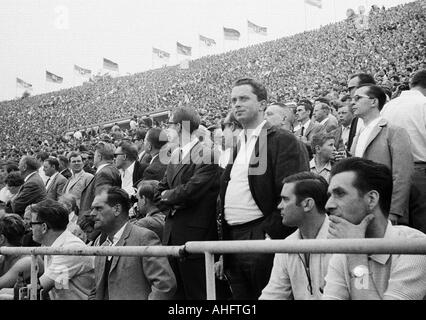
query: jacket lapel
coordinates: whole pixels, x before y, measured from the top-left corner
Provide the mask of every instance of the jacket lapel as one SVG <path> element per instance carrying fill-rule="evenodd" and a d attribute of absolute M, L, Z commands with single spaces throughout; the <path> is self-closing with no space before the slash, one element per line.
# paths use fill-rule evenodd
<path fill-rule="evenodd" d="M 304 134 L 305 137 L 308 136 L 313 129 L 314 127 L 314 122 L 312 119 L 305 133 Z"/>
<path fill-rule="evenodd" d="M 181 159 L 179 163 L 175 166 L 172 179 L 171 180 L 171 185 L 173 185 L 174 181 L 179 174 L 188 164 L 192 164 L 194 159 L 193 158 L 198 155 L 198 153 L 193 151 L 196 147 L 198 150 L 200 146 L 200 142 L 197 142 L 191 149 L 189 153 L 186 155 L 184 159 Z"/>
<path fill-rule="evenodd" d="M 374 140 L 376 138 L 383 128 L 383 127 L 387 125 L 387 123 L 385 119 L 381 119 L 378 124 L 374 127 L 367 141 L 364 153 L 364 156 L 369 146 Z"/>
<path fill-rule="evenodd" d="M 132 226 L 130 222 L 127 222 L 127 224 L 120 239 L 117 243 L 116 246 L 125 246 L 126 240 L 129 237 L 131 229 Z M 110 269 L 110 274 L 117 265 L 118 261 L 120 257 L 121 256 L 113 256 L 112 259 L 112 261 Z"/>

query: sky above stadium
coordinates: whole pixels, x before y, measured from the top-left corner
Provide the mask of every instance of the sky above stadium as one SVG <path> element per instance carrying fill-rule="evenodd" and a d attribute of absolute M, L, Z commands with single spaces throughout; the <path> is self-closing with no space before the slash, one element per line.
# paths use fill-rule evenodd
<path fill-rule="evenodd" d="M 388 8 L 412 0 L 322 0 L 322 9 L 305 5 L 303 0 L 119 0 L 0 0 L 0 101 L 12 99 L 23 93 L 16 89 L 16 76 L 33 85 L 32 95 L 81 84 L 82 80 L 73 72 L 74 64 L 91 70 L 95 74 L 102 70 L 102 61 L 104 57 L 119 64 L 120 75 L 132 74 L 153 68 L 152 46 L 170 53 L 169 65 L 177 65 L 184 57 L 176 54 L 176 41 L 193 48 L 191 60 L 210 53 L 218 53 L 246 46 L 250 44 L 271 40 L 301 32 L 344 19 L 348 8 L 358 11 L 359 5 L 369 9 L 374 4 Z M 223 27 L 240 30 L 241 36 L 238 42 L 223 41 Z M 262 27 L 268 27 L 268 36 L 249 34 L 247 28 L 247 19 Z M 198 34 L 214 39 L 217 44 L 213 49 L 206 49 L 199 45 Z M 44 76 L 46 70 L 64 78 L 62 85 L 47 83 Z"/>

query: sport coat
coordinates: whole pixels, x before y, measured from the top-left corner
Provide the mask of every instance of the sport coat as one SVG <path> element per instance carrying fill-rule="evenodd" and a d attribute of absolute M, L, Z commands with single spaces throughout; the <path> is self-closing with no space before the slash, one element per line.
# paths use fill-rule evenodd
<path fill-rule="evenodd" d="M 377 125 L 373 130 L 367 142 L 366 148 L 362 157 L 387 166 L 392 170 L 393 180 L 393 189 L 390 213 L 400 216 L 400 223 L 406 223 L 408 226 L 408 207 L 409 195 L 411 184 L 411 179 L 414 169 L 414 163 L 411 150 L 411 142 L 406 130 L 388 123 L 386 119 L 381 119 Z M 354 139 L 352 146 L 351 153 L 354 156 L 356 147 L 359 137 L 359 133 Z"/>
<path fill-rule="evenodd" d="M 57 201 L 59 197 L 63 194 L 64 188 L 67 182 L 67 179 L 59 173 L 53 178 L 53 180 L 49 185 L 47 188 L 47 198 Z"/>
<path fill-rule="evenodd" d="M 214 151 L 210 148 L 199 142 L 197 142 L 188 154 L 182 161 L 178 162 L 171 161 L 167 167 L 166 172 L 162 180 L 159 184 L 156 194 L 156 199 L 159 200 L 163 191 L 165 191 L 164 200 L 157 203 L 157 207 L 163 212 L 171 211 L 166 218 L 163 240 L 163 244 L 182 245 L 189 241 L 205 241 L 217 239 L 216 206 L 216 202 L 219 191 L 219 166 L 214 163 Z"/>
<path fill-rule="evenodd" d="M 95 197 L 96 191 L 101 187 L 107 185 L 112 186 L 116 186 L 121 188 L 121 177 L 120 173 L 116 167 L 109 163 L 93 176 L 91 180 L 88 184 L 83 190 L 81 195 L 80 206 L 80 216 L 82 216 L 90 214 L 91 208 L 92 203 Z"/>
<path fill-rule="evenodd" d="M 19 189 L 16 195 L 12 199 L 10 204 L 11 206 L 7 211 L 18 214 L 22 216 L 24 215 L 25 209 L 28 205 L 36 203 L 46 199 L 47 195 L 45 186 L 42 179 L 36 171 L 29 178 Z"/>
<path fill-rule="evenodd" d="M 109 300 L 168 300 L 172 298 L 176 290 L 176 280 L 173 272 L 169 264 L 167 257 L 141 256 L 113 256 L 108 276 L 105 280 L 105 265 L 107 257 L 98 255 L 95 259 L 95 281 L 96 285 L 95 292 L 91 296 L 98 300 L 103 300 L 105 295 L 105 281 L 108 281 L 108 290 Z M 161 243 L 158 237 L 153 231 L 128 223 L 125 227 L 122 236 L 115 246 L 160 246 Z M 101 236 L 97 238 L 95 245 L 100 246 L 100 242 Z"/>
<path fill-rule="evenodd" d="M 313 135 L 314 135 L 320 131 L 321 131 L 322 127 L 319 123 L 312 119 L 311 119 L 310 123 L 307 129 L 304 131 L 303 136 L 305 136 L 310 144 L 310 143 L 312 140 Z M 299 137 L 301 134 L 302 127 L 295 132 L 296 137 Z"/>
<path fill-rule="evenodd" d="M 308 153 L 303 143 L 298 140 L 294 135 L 284 130 L 266 124 L 260 134 L 250 160 L 248 180 L 251 193 L 257 205 L 265 217 L 261 225 L 264 231 L 273 239 L 283 239 L 293 232 L 295 228 L 289 228 L 282 225 L 282 218 L 277 207 L 281 199 L 280 195 L 283 185 L 282 181 L 287 176 L 304 171 L 309 171 L 309 162 Z M 221 213 L 224 212 L 224 204 L 225 196 L 229 181 L 233 163 L 229 163 L 221 177 L 220 192 L 220 203 Z M 229 239 L 227 232 L 227 225 L 222 213 L 222 233 L 225 240 Z M 233 158 L 235 160 L 239 149 L 239 143 L 234 149 Z M 254 170 L 254 174 L 250 174 L 250 170 Z"/>
<path fill-rule="evenodd" d="M 83 170 L 81 175 L 75 180 L 69 179 L 64 187 L 64 188 L 63 192 L 66 193 L 68 188 L 68 193 L 69 193 L 73 194 L 76 198 L 78 208 L 80 205 L 80 201 L 82 193 L 82 192 L 87 186 L 90 182 L 92 180 L 93 176 L 92 174 L 88 173 Z"/>
<path fill-rule="evenodd" d="M 140 163 L 139 161 L 135 161 L 134 169 L 132 178 L 133 184 L 142 179 L 144 172 L 148 166 L 148 164 L 144 163 Z"/>

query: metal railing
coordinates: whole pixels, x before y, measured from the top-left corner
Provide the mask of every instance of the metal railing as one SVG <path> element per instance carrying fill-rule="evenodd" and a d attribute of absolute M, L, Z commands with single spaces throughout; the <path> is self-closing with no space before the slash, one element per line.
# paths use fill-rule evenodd
<path fill-rule="evenodd" d="M 164 256 L 183 257 L 189 254 L 204 254 L 205 258 L 207 300 L 216 300 L 215 287 L 214 254 L 247 253 L 330 253 L 363 254 L 426 254 L 426 238 L 418 239 L 397 239 L 393 240 L 381 239 L 330 239 L 300 240 L 262 240 L 240 241 L 219 241 L 189 242 L 181 246 L 144 246 L 122 247 L 88 247 L 80 249 L 72 249 L 41 247 L 32 248 L 18 247 L 0 247 L 0 254 L 6 255 L 11 254 L 32 255 L 31 270 L 30 300 L 37 300 L 37 276 L 38 272 L 37 255 L 66 255 L 89 256 Z"/>

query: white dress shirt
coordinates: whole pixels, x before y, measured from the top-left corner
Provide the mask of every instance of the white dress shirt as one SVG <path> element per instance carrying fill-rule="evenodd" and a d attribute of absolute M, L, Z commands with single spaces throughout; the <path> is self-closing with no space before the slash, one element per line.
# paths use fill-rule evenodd
<path fill-rule="evenodd" d="M 366 149 L 368 140 L 374 128 L 379 122 L 379 121 L 383 118 L 379 116 L 379 117 L 373 120 L 360 132 L 355 151 L 355 157 L 363 157 L 363 155 Z"/>
<path fill-rule="evenodd" d="M 248 180 L 248 175 L 250 160 L 253 153 L 256 142 L 264 125 L 267 123 L 264 120 L 258 127 L 253 130 L 243 130 L 239 136 L 240 148 L 230 173 L 230 180 L 226 191 L 224 209 L 224 217 L 229 225 L 240 225 L 263 217 L 263 214 L 257 205 L 251 193 Z M 247 132 L 247 141 L 246 143 L 245 136 Z"/>
<path fill-rule="evenodd" d="M 59 173 L 60 172 L 57 172 L 50 177 L 48 177 L 48 181 L 46 185 L 46 190 L 48 189 L 53 182 L 53 181 L 55 178 Z"/>
<path fill-rule="evenodd" d="M 399 97 L 387 103 L 382 111 L 382 117 L 389 121 L 389 123 L 394 124 L 407 130 L 410 137 L 413 157 L 415 162 L 426 162 L 426 97 L 420 92 L 416 90 L 411 90 L 409 91 L 403 91 Z"/>
<path fill-rule="evenodd" d="M 136 194 L 136 190 L 133 186 L 133 175 L 135 166 L 135 162 L 133 162 L 126 170 L 120 169 L 120 173 L 122 182 L 121 188 L 126 191 L 129 195 L 130 196 Z"/>

